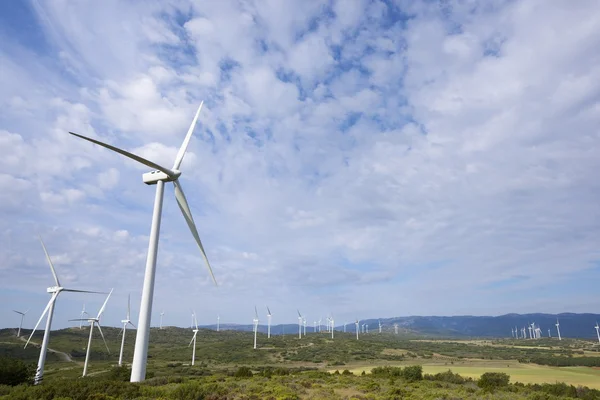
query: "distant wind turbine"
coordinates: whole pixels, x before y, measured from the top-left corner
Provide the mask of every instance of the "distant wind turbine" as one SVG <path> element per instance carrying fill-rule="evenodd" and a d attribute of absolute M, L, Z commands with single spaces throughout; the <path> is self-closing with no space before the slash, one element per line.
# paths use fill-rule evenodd
<path fill-rule="evenodd" d="M 218 315 L 217 318 L 217 332 L 221 331 L 220 330 L 220 315 Z"/>
<path fill-rule="evenodd" d="M 119 359 L 118 365 L 121 366 L 122 364 L 123 353 L 125 340 L 125 337 L 127 325 L 131 325 L 135 329 L 135 325 L 131 322 L 130 317 L 130 295 L 128 295 L 128 302 L 126 318 L 125 320 L 121 320 L 121 323 L 123 323 L 123 328 L 121 332 L 122 334 L 122 343 L 121 343 Z"/>
<path fill-rule="evenodd" d="M 397 335 L 398 333 L 398 325 L 396 322 L 394 325 L 395 334 Z"/>
<path fill-rule="evenodd" d="M 193 336 L 188 347 L 189 347 L 193 345 L 192 359 L 191 364 L 193 367 L 195 363 L 196 343 L 197 334 L 199 331 L 196 315 L 195 311 L 192 311 L 192 317 L 195 329 L 191 330 L 193 331 Z"/>
<path fill-rule="evenodd" d="M 48 314 L 44 335 L 42 341 L 36 373 L 34 379 L 34 384 L 40 384 L 43 378 L 44 369 L 48 346 L 55 303 L 59 294 L 64 291 L 65 292 L 94 293 L 101 294 L 106 294 L 102 292 L 86 291 L 82 290 L 68 289 L 61 286 L 50 257 L 40 236 L 40 241 L 53 276 L 56 285 L 47 288 L 47 292 L 52 295 L 48 303 L 31 333 L 25 345 L 25 349 L 45 315 Z"/>
<path fill-rule="evenodd" d="M 24 318 L 26 314 L 29 310 L 30 309 L 26 310 L 28 311 L 22 312 L 16 310 L 12 310 L 16 313 L 21 315 L 20 323 L 19 326 L 17 334 L 17 337 L 20 337 L 20 333 L 22 328 Z"/>
<path fill-rule="evenodd" d="M 303 318 L 299 310 L 297 310 L 298 314 L 298 323 L 299 335 L 299 339 L 303 338 L 302 337 L 302 328 Z"/>
<path fill-rule="evenodd" d="M 187 201 L 179 179 L 181 175 L 180 167 L 184 157 L 202 107 L 202 101 L 193 120 L 175 159 L 174 166 L 170 169 L 131 153 L 108 144 L 69 131 L 69 133 L 80 138 L 109 149 L 154 169 L 153 171 L 143 174 L 143 182 L 149 185 L 156 185 L 156 190 L 150 236 L 139 317 L 130 382 L 138 382 L 145 380 L 149 340 L 152 305 L 153 299 L 160 226 L 165 183 L 173 181 L 176 200 L 190 230 L 195 240 L 212 278 L 216 286 L 216 280 L 201 241 Z"/>
<path fill-rule="evenodd" d="M 85 310 L 85 302 L 83 305 L 83 308 L 80 314 L 80 319 L 81 319 L 79 327 L 81 331 L 83 325 L 83 321 L 85 321 L 84 317 L 85 315 L 89 315 Z"/>
<path fill-rule="evenodd" d="M 331 332 L 331 339 L 334 339 L 334 319 L 332 314 L 330 318 Z"/>
<path fill-rule="evenodd" d="M 555 325 L 556 327 L 559 340 L 559 341 L 562 340 L 561 337 L 559 325 L 559 322 L 557 318 L 557 323 Z"/>
<path fill-rule="evenodd" d="M 548 337 L 551 338 L 552 337 L 551 334 L 551 329 L 548 329 Z"/>
<path fill-rule="evenodd" d="M 379 333 L 381 334 L 382 332 L 382 325 L 380 319 L 378 322 Z"/>
<path fill-rule="evenodd" d="M 345 321 L 343 327 L 343 332 L 346 333 L 346 327 L 347 323 Z"/>
<path fill-rule="evenodd" d="M 359 320 L 356 320 L 355 324 L 356 334 L 356 339 L 359 340 Z"/>
<path fill-rule="evenodd" d="M 257 333 L 259 320 L 258 318 L 258 314 L 256 306 L 255 307 L 255 318 L 253 319 L 254 331 L 254 349 L 258 348 L 257 347 Z"/>
<path fill-rule="evenodd" d="M 272 337 L 271 336 L 271 321 L 272 315 L 268 306 L 267 307 L 267 311 L 268 311 L 267 315 L 268 321 L 268 338 Z"/>
<path fill-rule="evenodd" d="M 600 325 L 599 327 L 598 322 L 596 322 L 595 328 L 599 342 L 600 342 Z"/>
<path fill-rule="evenodd" d="M 99 331 L 108 353 L 110 354 L 110 351 L 106 343 L 102 330 L 101 331 L 100 319 L 106 307 L 108 301 L 111 295 L 113 290 L 111 290 L 99 311 L 97 317 L 89 317 L 86 319 L 90 324 L 90 332 L 86 352 L 86 357 L 84 363 L 84 367 L 82 376 L 85 377 L 87 373 L 88 366 L 92 340 L 93 332 L 94 325 L 97 325 Z M 73 319 L 72 321 L 77 321 L 80 319 Z"/>

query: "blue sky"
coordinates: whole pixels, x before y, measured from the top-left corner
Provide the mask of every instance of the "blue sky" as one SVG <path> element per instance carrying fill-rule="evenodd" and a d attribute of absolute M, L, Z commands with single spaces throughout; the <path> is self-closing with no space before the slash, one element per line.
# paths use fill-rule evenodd
<path fill-rule="evenodd" d="M 596 1 L 463 1 L 457 2 L 415 1 L 111 1 L 98 2 L 0 2 L 0 305 L 0 327 L 15 326 L 19 317 L 10 310 L 31 308 L 24 325 L 32 325 L 46 304 L 52 279 L 36 234 L 42 235 L 65 287 L 99 290 L 115 289 L 102 322 L 115 326 L 124 316 L 129 292 L 136 321 L 155 189 L 140 181 L 145 169 L 115 154 L 69 136 L 68 130 L 95 137 L 164 164 L 172 163 L 199 102 L 206 101 L 183 165 L 181 180 L 220 287 L 213 286 L 168 186 L 165 195 L 154 305 L 154 325 L 165 309 L 165 324 L 186 325 L 194 308 L 200 323 L 228 322 L 251 323 L 255 306 L 270 306 L 274 323 L 295 322 L 297 308 L 311 321 L 333 312 L 336 321 L 408 315 L 491 315 L 534 312 L 600 312 L 594 282 L 599 282 L 600 196 L 600 54 L 600 7 Z M 85 302 L 88 311 L 100 308 L 102 297 L 62 293 L 58 301 L 53 327 L 67 327 Z"/>

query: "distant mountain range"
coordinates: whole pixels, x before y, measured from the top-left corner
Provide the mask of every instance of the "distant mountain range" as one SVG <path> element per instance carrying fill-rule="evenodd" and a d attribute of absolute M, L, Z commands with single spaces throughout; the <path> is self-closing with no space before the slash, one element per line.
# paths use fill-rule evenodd
<path fill-rule="evenodd" d="M 573 313 L 551 314 L 533 313 L 535 314 L 508 314 L 500 316 L 450 316 L 446 317 L 436 316 L 416 316 L 361 320 L 360 324 L 369 324 L 369 334 L 378 333 L 378 322 L 381 321 L 383 333 L 394 333 L 394 324 L 398 324 L 400 333 L 406 334 L 456 338 L 478 337 L 487 338 L 511 337 L 511 331 L 515 326 L 520 329 L 534 323 L 541 328 L 543 336 L 548 337 L 548 328 L 552 337 L 557 337 L 556 324 L 557 318 L 560 324 L 561 337 L 568 338 L 596 339 L 595 323 L 600 321 L 600 314 L 579 314 Z M 298 335 L 298 324 L 278 324 L 271 327 L 271 333 L 275 335 L 283 334 Z M 253 331 L 252 324 L 221 324 L 219 329 L 228 330 Z M 354 321 L 348 321 L 346 328 L 347 332 L 355 332 Z M 267 325 L 262 322 L 259 326 L 259 332 L 267 333 Z M 312 333 L 314 329 L 312 324 L 307 324 L 306 331 Z M 336 324 L 335 331 L 343 331 L 343 325 Z M 204 325 L 203 328 L 216 329 L 216 325 Z M 327 327 L 323 325 L 321 329 L 325 331 Z"/>

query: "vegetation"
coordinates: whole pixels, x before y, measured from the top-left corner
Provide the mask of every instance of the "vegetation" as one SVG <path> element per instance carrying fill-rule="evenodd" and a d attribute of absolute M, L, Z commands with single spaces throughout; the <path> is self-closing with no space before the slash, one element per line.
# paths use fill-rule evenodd
<path fill-rule="evenodd" d="M 0 354 L 12 354 L 1 366 L 0 399 L 308 399 L 478 399 L 482 398 L 525 399 L 600 399 L 600 391 L 579 385 L 590 385 L 600 389 L 600 370 L 582 366 L 592 362 L 597 358 L 596 345 L 583 341 L 497 341 L 416 340 L 412 337 L 389 334 L 364 334 L 358 342 L 352 334 L 338 334 L 333 342 L 328 335 L 312 334 L 300 340 L 294 336 L 276 336 L 268 340 L 265 335 L 259 334 L 259 349 L 252 349 L 252 332 L 201 330 L 198 335 L 197 358 L 194 366 L 190 365 L 189 330 L 174 328 L 152 330 L 147 380 L 139 384 L 129 384 L 129 367 L 116 367 L 117 351 L 107 355 L 101 342 L 94 344 L 87 378 L 80 378 L 88 330 L 73 328 L 52 332 L 50 347 L 57 352 L 47 361 L 43 384 L 35 387 L 30 384 L 39 349 L 29 347 L 21 352 L 23 342 L 8 330 L 0 330 Z M 105 328 L 105 335 L 110 348 L 119 349 L 118 328 Z M 572 360 L 578 367 L 559 368 L 539 365 L 546 360 L 560 360 Z M 131 360 L 134 345 L 132 340 L 126 343 L 125 360 Z M 26 376 L 20 380 L 9 382 L 9 376 Z M 22 370 L 28 371 L 25 375 L 17 375 Z M 39 340 L 37 333 L 33 340 Z"/>
<path fill-rule="evenodd" d="M 21 360 L 12 358 L 0 357 L 0 385 L 4 385 L 15 386 L 21 384 L 32 383 L 36 368 L 35 364 L 27 363 Z"/>

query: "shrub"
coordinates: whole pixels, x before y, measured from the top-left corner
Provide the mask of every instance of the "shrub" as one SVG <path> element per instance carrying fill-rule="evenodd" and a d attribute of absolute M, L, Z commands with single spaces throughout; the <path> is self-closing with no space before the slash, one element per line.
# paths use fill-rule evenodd
<path fill-rule="evenodd" d="M 35 364 L 26 363 L 22 360 L 4 357 L 0 357 L 0 384 L 14 386 L 25 383 L 29 384 L 33 382 L 33 378 L 35 374 L 36 368 Z"/>
<path fill-rule="evenodd" d="M 130 381 L 131 373 L 131 369 L 126 366 L 122 366 L 118 367 L 119 366 L 111 368 L 111 370 L 105 376 L 107 379 L 121 381 L 128 382 Z"/>
<path fill-rule="evenodd" d="M 402 377 L 406 380 L 410 382 L 413 382 L 418 381 L 423 379 L 422 366 L 418 365 L 414 366 L 410 366 L 406 367 L 402 370 Z"/>
<path fill-rule="evenodd" d="M 253 374 L 250 368 L 245 366 L 240 366 L 234 374 L 235 377 L 242 378 L 251 377 L 254 375 Z"/>
<path fill-rule="evenodd" d="M 507 387 L 509 383 L 510 379 L 509 375 L 505 373 L 493 372 L 487 372 L 482 374 L 480 378 L 477 383 L 478 386 L 483 389 L 487 392 L 492 392 L 498 388 Z"/>

